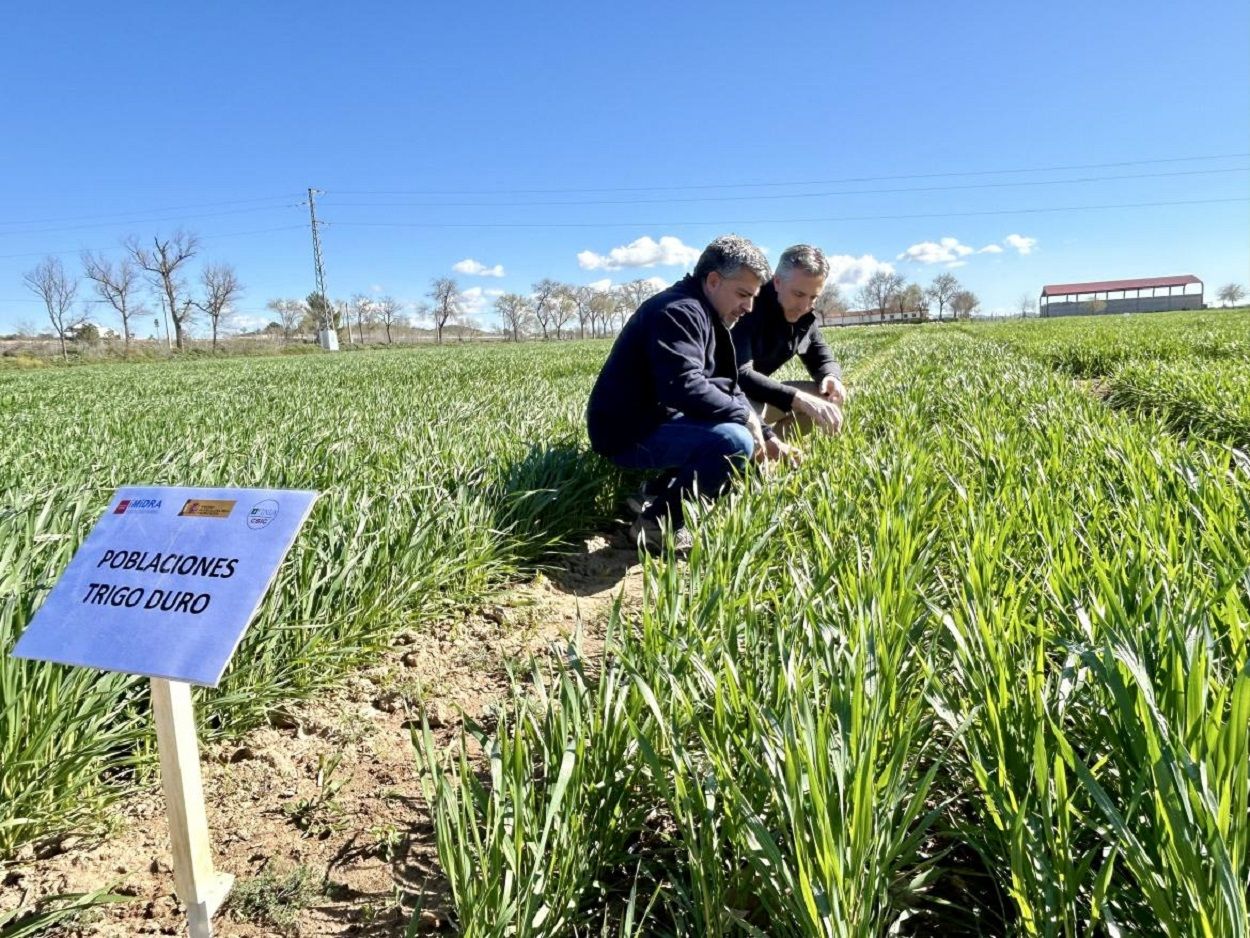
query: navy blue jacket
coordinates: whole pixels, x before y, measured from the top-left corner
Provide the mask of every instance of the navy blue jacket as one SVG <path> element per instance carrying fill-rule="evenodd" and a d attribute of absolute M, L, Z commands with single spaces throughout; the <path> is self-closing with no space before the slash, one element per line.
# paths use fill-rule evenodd
<path fill-rule="evenodd" d="M 733 340 L 693 275 L 688 275 L 674 285 L 644 302 L 627 322 L 615 342 L 591 392 L 586 412 L 591 445 L 598 454 L 608 457 L 646 438 L 662 423 L 681 415 L 700 421 L 748 423 L 749 405 L 738 384 Z"/>
<path fill-rule="evenodd" d="M 748 398 L 788 412 L 792 409 L 795 389 L 769 377 L 797 354 L 803 362 L 813 380 L 819 383 L 827 376 L 841 377 L 841 369 L 821 335 L 814 313 L 806 314 L 793 324 L 787 321 L 779 300 L 774 282 L 769 280 L 756 299 L 752 313 L 742 319 L 734 329 L 733 336 L 739 368 L 739 383 Z"/>

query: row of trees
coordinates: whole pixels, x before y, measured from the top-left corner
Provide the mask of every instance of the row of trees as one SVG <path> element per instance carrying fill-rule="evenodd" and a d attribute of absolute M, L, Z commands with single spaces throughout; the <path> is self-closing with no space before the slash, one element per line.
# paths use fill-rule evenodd
<path fill-rule="evenodd" d="M 326 321 L 349 341 L 365 342 L 366 331 L 383 330 L 387 344 L 393 343 L 401 328 L 431 328 L 439 344 L 448 333 L 464 335 L 484 331 L 475 317 L 468 297 L 455 278 L 433 279 L 424 301 L 406 304 L 389 295 L 355 294 L 349 301 L 333 301 L 325 312 L 316 293 L 303 300 L 282 298 L 268 301 L 267 307 L 276 317 L 270 328 L 289 340 L 297 335 L 316 331 Z M 534 283 L 529 294 L 505 293 L 493 299 L 493 309 L 500 319 L 499 331 L 506 339 L 519 342 L 528 337 L 551 339 L 606 336 L 620 328 L 635 309 L 658 290 L 652 282 L 640 279 L 605 289 L 575 285 L 545 278 Z"/>
<path fill-rule="evenodd" d="M 150 245 L 133 236 L 123 240 L 124 254 L 116 260 L 91 251 L 81 256 L 82 277 L 70 274 L 57 256 L 48 256 L 23 275 L 24 284 L 42 300 L 63 354 L 67 358 L 67 342 L 90 320 L 91 306 L 76 303 L 84 276 L 99 301 L 111 308 L 120 319 L 125 348 L 128 352 L 133 334 L 132 323 L 150 312 L 143 304 L 144 290 L 158 299 L 171 320 L 177 347 L 183 349 L 190 324 L 201 314 L 211 323 L 213 347 L 217 347 L 219 331 L 243 289 L 231 264 L 209 263 L 201 267 L 197 291 L 188 283 L 187 263 L 199 253 L 200 241 L 195 234 L 180 230 L 167 238 L 153 237 Z"/>
<path fill-rule="evenodd" d="M 658 291 L 654 282 L 640 279 L 603 289 L 545 278 L 532 284 L 530 294 L 504 293 L 492 301 L 504 338 L 518 342 L 530 337 L 545 339 L 601 337 L 617 331 L 640 304 Z M 350 301 L 334 303 L 330 319 L 338 330 L 346 329 L 350 339 L 365 342 L 365 328 L 383 327 L 388 345 L 394 341 L 393 326 L 431 327 L 439 344 L 450 329 L 461 333 L 482 330 L 467 310 L 466 297 L 457 281 L 449 277 L 433 279 L 427 301 L 406 306 L 390 296 L 354 295 Z M 878 314 L 881 319 L 896 313 L 927 319 L 932 305 L 936 305 L 938 320 L 949 316 L 967 318 L 979 309 L 980 300 L 949 273 L 939 275 L 928 288 L 909 282 L 900 274 L 878 270 L 858 291 L 855 298 L 861 309 Z M 322 319 L 315 309 L 316 295 L 304 301 L 284 299 L 270 301 L 267 307 L 278 315 L 276 325 L 286 337 L 314 329 Z M 850 310 L 836 284 L 830 284 L 817 300 L 816 310 L 824 325 L 834 324 Z"/>
<path fill-rule="evenodd" d="M 938 321 L 949 315 L 956 318 L 970 318 L 980 307 L 980 301 L 974 293 L 964 288 L 953 274 L 947 273 L 939 274 L 929 286 L 923 287 L 917 283 L 910 283 L 902 274 L 880 270 L 872 274 L 856 292 L 855 301 L 859 309 L 869 315 L 876 314 L 882 322 L 888 315 L 927 320 L 935 306 Z M 850 311 L 836 284 L 830 284 L 818 299 L 816 309 L 825 325 L 833 324 Z"/>
<path fill-rule="evenodd" d="M 529 296 L 508 293 L 496 298 L 494 308 L 500 317 L 503 330 L 512 341 L 519 341 L 526 335 L 540 335 L 543 339 L 564 337 L 566 327 L 570 338 L 576 329 L 579 338 L 607 335 L 621 328 L 637 307 L 659 290 L 653 282 L 639 279 L 603 290 L 588 286 L 578 286 L 544 278 L 535 283 Z"/>

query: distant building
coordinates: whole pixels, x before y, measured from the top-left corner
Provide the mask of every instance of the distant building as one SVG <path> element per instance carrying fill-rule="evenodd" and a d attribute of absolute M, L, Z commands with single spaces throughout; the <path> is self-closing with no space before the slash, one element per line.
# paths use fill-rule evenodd
<path fill-rule="evenodd" d="M 1038 305 L 1039 316 L 1045 317 L 1201 309 L 1205 307 L 1202 281 L 1192 274 L 1180 276 L 1048 285 L 1043 288 Z"/>
<path fill-rule="evenodd" d="M 865 310 L 849 310 L 839 313 L 832 313 L 817 317 L 821 320 L 821 325 L 827 327 L 892 323 L 919 323 L 927 320 L 927 310 L 915 310 L 903 312 L 887 310 L 883 312 L 878 309 L 867 309 Z"/>

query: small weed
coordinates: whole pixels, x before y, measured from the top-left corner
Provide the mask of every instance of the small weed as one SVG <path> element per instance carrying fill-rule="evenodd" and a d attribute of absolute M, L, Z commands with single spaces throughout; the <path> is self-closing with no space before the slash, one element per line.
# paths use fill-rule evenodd
<path fill-rule="evenodd" d="M 369 832 L 374 844 L 372 850 L 380 858 L 389 862 L 397 858 L 404 840 L 404 833 L 392 823 L 372 827 Z"/>
<path fill-rule="evenodd" d="M 298 829 L 306 835 L 324 839 L 341 827 L 338 817 L 342 809 L 334 799 L 347 780 L 332 778 L 341 763 L 342 753 L 337 753 L 328 759 L 324 754 L 319 756 L 316 780 L 318 791 L 310 797 L 299 799 L 283 809 Z"/>
<path fill-rule="evenodd" d="M 284 874 L 266 869 L 256 877 L 236 883 L 228 902 L 229 909 L 236 918 L 275 928 L 285 935 L 293 934 L 299 912 L 317 899 L 320 894 L 315 873 L 308 867 L 301 865 Z"/>

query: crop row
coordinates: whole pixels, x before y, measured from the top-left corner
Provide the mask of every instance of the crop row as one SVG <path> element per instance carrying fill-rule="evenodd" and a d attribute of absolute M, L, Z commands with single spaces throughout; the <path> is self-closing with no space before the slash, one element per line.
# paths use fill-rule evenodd
<path fill-rule="evenodd" d="M 1196 435 L 1250 449 L 1250 359 L 1216 361 L 1166 361 L 1138 360 L 1118 366 L 1106 381 L 1107 400 L 1114 406 L 1157 417 L 1168 430 Z"/>
<path fill-rule="evenodd" d="M 964 327 L 974 334 L 1007 343 L 1011 347 L 1043 363 L 1078 378 L 1098 378 L 1112 374 L 1119 365 L 1144 358 L 1154 361 L 1223 360 L 1250 360 L 1250 311 L 1206 311 L 1197 312 L 1024 320 Z"/>
<path fill-rule="evenodd" d="M 322 496 L 219 689 L 200 695 L 199 711 L 208 734 L 233 733 L 255 724 L 281 701 L 303 695 L 372 655 L 397 629 L 427 620 L 447 604 L 477 596 L 533 563 L 611 510 L 618 479 L 604 466 L 581 457 L 581 400 L 601 351 L 598 347 L 561 348 L 559 359 L 534 346 L 515 349 L 452 349 L 358 356 L 209 361 L 0 374 L 0 411 L 14 417 L 0 446 L 0 857 L 25 841 L 72 827 L 90 818 L 149 759 L 146 684 L 139 679 L 12 659 L 8 650 L 119 484 L 243 486 L 316 489 Z"/>
<path fill-rule="evenodd" d="M 754 480 L 702 518 L 688 563 L 649 563 L 641 620 L 617 621 L 603 669 L 589 674 L 580 660 L 534 677 L 492 731 L 472 728 L 490 762 L 485 778 L 459 748 L 440 753 L 428 735 L 417 740 L 461 930 L 465 936 L 586 934 L 867 936 L 888 934 L 1137 935 L 1246 935 L 1250 874 L 1250 473 L 1231 451 L 1165 436 L 1121 418 L 1053 372 L 996 344 L 946 329 L 908 334 L 859 372 L 846 435 L 811 440 L 808 462 L 789 475 Z"/>

